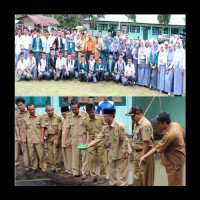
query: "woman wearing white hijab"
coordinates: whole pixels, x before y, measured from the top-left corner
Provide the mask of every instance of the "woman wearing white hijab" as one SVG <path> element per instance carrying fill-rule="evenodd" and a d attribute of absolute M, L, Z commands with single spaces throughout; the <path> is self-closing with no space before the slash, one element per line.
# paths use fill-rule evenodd
<path fill-rule="evenodd" d="M 166 70 L 165 79 L 165 89 L 164 89 L 166 93 L 167 91 L 168 95 L 169 97 L 170 95 L 171 90 L 172 86 L 173 72 L 173 61 L 174 53 L 172 49 L 172 44 L 169 44 L 167 58 Z"/>
<path fill-rule="evenodd" d="M 157 89 L 159 89 L 159 91 L 161 94 L 163 90 L 164 92 L 165 86 L 165 76 L 166 70 L 167 58 L 167 54 L 164 50 L 164 44 L 162 44 L 160 48 L 160 52 L 158 58 L 158 74 Z"/>
<path fill-rule="evenodd" d="M 141 47 L 139 48 L 138 55 L 138 66 L 139 64 L 138 73 L 138 77 L 137 84 L 143 86 L 144 84 L 144 72 L 146 65 L 146 52 L 145 43 L 143 39 L 141 42 Z"/>
<path fill-rule="evenodd" d="M 150 72 L 150 84 L 149 89 L 151 90 L 153 89 L 154 91 L 157 87 L 157 75 L 158 67 L 157 69 L 158 64 L 159 48 L 158 40 L 156 39 L 153 40 L 152 50 L 150 54 L 149 62 L 150 64 L 151 69 Z"/>
<path fill-rule="evenodd" d="M 183 64 L 184 55 L 183 44 L 182 46 L 182 41 L 179 39 L 177 42 L 177 48 L 174 54 L 173 62 L 174 68 L 174 95 L 177 96 L 182 96 L 183 93 L 184 95 L 184 80 L 185 68 Z"/>

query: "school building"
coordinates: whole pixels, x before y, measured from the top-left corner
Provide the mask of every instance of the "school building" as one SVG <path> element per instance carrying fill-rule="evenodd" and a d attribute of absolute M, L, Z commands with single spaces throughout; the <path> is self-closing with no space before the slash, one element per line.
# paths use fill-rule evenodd
<path fill-rule="evenodd" d="M 125 15 L 118 15 L 115 14 L 111 15 L 105 15 L 105 18 L 102 18 L 98 19 L 95 25 L 93 34 L 96 35 L 101 31 L 102 31 L 102 35 L 107 35 L 108 28 L 112 30 L 113 38 L 116 34 L 118 29 L 119 30 L 124 31 L 124 33 L 128 32 L 129 34 L 129 38 L 133 38 L 135 40 L 142 38 L 145 40 L 148 40 L 153 38 L 157 38 L 158 35 L 162 33 L 161 26 L 158 21 L 157 19 L 157 15 L 149 14 L 151 15 L 142 15 L 140 14 L 136 15 L 136 23 L 133 23 L 133 21 L 128 19 Z M 171 18 L 169 23 L 168 26 L 164 28 L 164 34 L 175 35 L 180 34 L 178 33 L 185 32 L 186 34 L 186 23 L 184 19 L 186 18 L 186 15 L 173 14 L 175 15 L 171 15 Z M 92 24 L 89 24 L 87 20 L 85 21 L 88 25 L 89 31 L 92 32 L 91 25 Z"/>
<path fill-rule="evenodd" d="M 133 124 L 130 116 L 124 115 L 129 112 L 132 106 L 139 106 L 142 108 L 146 118 L 151 119 L 157 116 L 161 112 L 167 112 L 170 114 L 171 120 L 180 123 L 184 131 L 186 127 L 185 124 L 186 115 L 185 106 L 185 97 L 176 98 L 174 97 L 141 97 L 121 96 L 123 97 L 117 96 L 119 97 L 109 97 L 109 100 L 115 101 L 116 109 L 116 114 L 115 119 L 121 122 L 127 127 L 127 131 L 130 136 L 132 133 L 132 128 Z M 45 105 L 51 104 L 55 108 L 54 112 L 62 117 L 60 110 L 62 106 L 67 105 L 69 106 L 72 98 L 78 99 L 82 109 L 87 103 L 89 97 L 68 97 L 50 96 L 52 97 L 46 96 L 23 96 L 26 102 L 26 106 L 29 103 L 34 103 L 36 107 L 36 112 L 42 114 L 46 114 L 45 109 Z M 104 99 L 101 97 L 94 97 L 95 107 L 97 108 L 98 103 Z M 16 96 L 15 99 L 19 97 L 20 96 Z M 156 134 L 156 129 L 155 132 Z"/>

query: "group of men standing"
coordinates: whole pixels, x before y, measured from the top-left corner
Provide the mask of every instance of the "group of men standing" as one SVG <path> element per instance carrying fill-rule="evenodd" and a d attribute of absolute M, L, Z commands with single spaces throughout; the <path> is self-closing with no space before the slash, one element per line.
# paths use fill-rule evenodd
<path fill-rule="evenodd" d="M 47 105 L 45 109 L 46 114 L 42 115 L 36 113 L 36 109 L 33 103 L 27 104 L 27 111 L 25 107 L 25 102 L 23 98 L 17 98 L 16 103 L 19 110 L 15 113 L 15 120 L 16 140 L 15 144 L 16 152 L 15 157 L 16 165 L 19 165 L 19 144 L 22 148 L 24 164 L 30 174 L 37 173 L 39 167 L 42 171 L 47 171 L 47 163 L 44 151 L 44 144 L 46 139 L 49 161 L 52 173 L 61 173 L 61 159 L 63 156 L 65 171 L 62 173 L 72 177 L 81 177 L 84 181 L 90 173 L 90 178 L 89 182 L 98 182 L 100 184 L 106 183 L 106 167 L 108 162 L 109 170 L 108 176 L 110 185 L 128 186 L 129 177 L 130 154 L 133 150 L 134 163 L 133 182 L 134 186 L 154 186 L 154 175 L 155 167 L 153 154 L 156 152 L 162 152 L 161 164 L 165 166 L 168 177 L 168 185 L 183 185 L 183 170 L 185 159 L 185 146 L 181 126 L 175 122 L 171 122 L 169 114 L 164 112 L 158 115 L 154 121 L 163 132 L 164 136 L 154 148 L 153 128 L 151 124 L 145 117 L 141 108 L 137 106 L 132 107 L 130 112 L 125 115 L 130 116 L 134 122 L 133 135 L 133 140 L 130 142 L 127 136 L 127 130 L 125 125 L 119 121 L 115 119 L 116 111 L 113 107 L 113 103 L 107 105 L 103 110 L 102 115 L 96 113 L 94 104 L 90 102 L 86 105 L 85 110 L 81 109 L 78 100 L 72 99 L 69 110 L 68 106 L 61 107 L 61 113 L 64 119 L 62 120 L 60 116 L 54 113 L 54 109 L 52 105 Z M 98 156 L 100 171 L 100 179 L 97 180 L 96 168 L 97 162 L 97 154 Z M 83 144 L 87 146 L 87 150 L 79 150 L 77 146 Z M 105 101 L 98 105 L 101 107 Z M 80 164 L 80 156 L 83 158 Z"/>

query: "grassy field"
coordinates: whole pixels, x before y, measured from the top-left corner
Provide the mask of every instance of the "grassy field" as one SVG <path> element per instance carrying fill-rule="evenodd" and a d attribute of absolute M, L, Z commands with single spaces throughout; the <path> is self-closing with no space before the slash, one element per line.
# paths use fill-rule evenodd
<path fill-rule="evenodd" d="M 149 90 L 148 88 L 135 85 L 134 87 L 128 86 L 124 86 L 120 83 L 116 83 L 112 81 L 107 82 L 105 81 L 96 83 L 95 85 L 93 82 L 78 82 L 77 78 L 72 80 L 72 81 L 67 80 L 61 81 L 62 80 L 57 81 L 51 80 L 50 81 L 44 80 L 40 81 L 36 80 L 34 83 L 31 79 L 31 81 L 22 80 L 19 82 L 15 82 L 15 95 L 18 96 L 75 96 L 130 96 L 168 96 L 165 94 L 161 94 L 157 91 L 159 90 L 152 91 L 154 90 Z"/>

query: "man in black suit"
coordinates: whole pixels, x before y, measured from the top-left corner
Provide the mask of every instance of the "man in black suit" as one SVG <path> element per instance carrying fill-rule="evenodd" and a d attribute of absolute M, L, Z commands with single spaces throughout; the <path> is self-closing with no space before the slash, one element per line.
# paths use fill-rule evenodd
<path fill-rule="evenodd" d="M 48 62 L 47 66 L 48 64 L 48 68 L 50 75 L 50 77 L 53 78 L 53 74 L 56 74 L 56 56 L 54 55 L 54 51 L 52 48 L 50 54 L 51 55 L 48 59 L 48 60 L 47 64 Z"/>
<path fill-rule="evenodd" d="M 57 36 L 54 41 L 54 42 L 56 45 L 56 49 L 60 50 L 59 51 L 59 52 L 62 51 L 62 46 L 63 46 L 62 42 L 61 31 L 59 30 L 58 29 Z"/>

